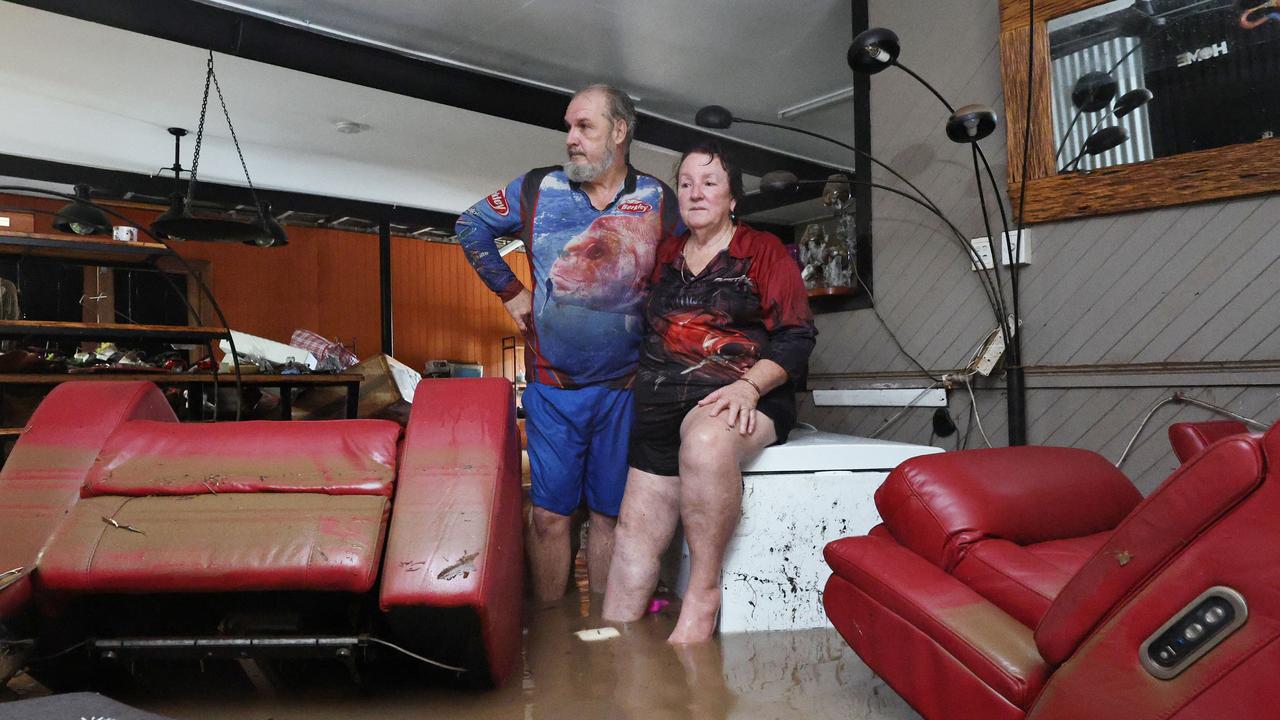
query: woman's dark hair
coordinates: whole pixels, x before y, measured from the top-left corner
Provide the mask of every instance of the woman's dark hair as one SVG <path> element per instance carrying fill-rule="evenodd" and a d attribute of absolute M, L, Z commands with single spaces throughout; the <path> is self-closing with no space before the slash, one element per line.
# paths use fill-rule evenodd
<path fill-rule="evenodd" d="M 716 141 L 704 141 L 696 144 L 684 152 L 676 164 L 674 174 L 677 185 L 678 183 L 679 170 L 685 160 L 692 154 L 704 154 L 710 156 L 712 160 L 719 159 L 728 176 L 730 192 L 734 200 L 738 203 L 742 202 L 745 194 L 743 186 L 743 177 L 741 167 L 727 154 Z"/>

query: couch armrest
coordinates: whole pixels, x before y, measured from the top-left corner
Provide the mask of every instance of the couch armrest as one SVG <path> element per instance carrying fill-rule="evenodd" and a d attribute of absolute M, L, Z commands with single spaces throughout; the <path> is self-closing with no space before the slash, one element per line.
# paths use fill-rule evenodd
<path fill-rule="evenodd" d="M 23 576 L 0 589 L 0 620 L 22 611 L 31 595 L 31 573 L 37 566 L 42 552 L 79 498 L 82 484 L 108 437 L 122 424 L 134 420 L 177 421 L 162 393 L 151 382 L 76 381 L 61 383 L 48 394 L 35 411 L 0 472 L 0 524 L 4 539 L 0 544 L 0 572 L 25 567 Z"/>
<path fill-rule="evenodd" d="M 474 379 L 427 379 L 418 385 L 402 449 L 380 591 L 380 604 L 399 637 L 417 645 L 442 660 L 441 633 L 455 632 L 463 657 L 453 659 L 499 683 L 515 666 L 519 654 L 523 572 L 521 466 L 512 390 L 509 381 L 497 378 Z M 483 641 L 483 658 L 476 658 L 471 644 L 478 635 Z"/>
<path fill-rule="evenodd" d="M 875 493 L 875 502 L 885 524 L 896 541 L 943 569 L 950 572 L 963 557 L 969 545 L 987 538 L 998 538 L 1022 545 L 1089 535 L 1114 528 L 1142 499 L 1134 485 L 1106 459 L 1087 450 L 1037 446 L 1025 446 L 952 452 L 911 458 L 897 467 Z"/>
<path fill-rule="evenodd" d="M 1204 531 L 1262 483 L 1265 467 L 1260 440 L 1249 435 L 1216 444 L 1181 467 L 1119 525 L 1107 541 L 1060 592 L 1036 628 L 1036 643 L 1044 659 L 1055 665 L 1065 661 L 1087 636 L 1118 606 Z"/>
<path fill-rule="evenodd" d="M 1037 652 L 1031 630 L 965 585 L 901 545 L 879 537 L 851 537 L 829 543 L 824 550 L 824 556 L 836 575 L 851 583 L 873 600 L 921 631 L 993 689 L 1016 705 L 1022 706 L 1038 692 L 1047 676 L 1047 668 Z"/>
<path fill-rule="evenodd" d="M 1174 423 L 1167 429 L 1171 446 L 1179 461 L 1184 463 L 1216 441 L 1229 436 L 1248 433 L 1249 429 L 1244 423 L 1233 420 L 1220 421 L 1190 422 Z"/>

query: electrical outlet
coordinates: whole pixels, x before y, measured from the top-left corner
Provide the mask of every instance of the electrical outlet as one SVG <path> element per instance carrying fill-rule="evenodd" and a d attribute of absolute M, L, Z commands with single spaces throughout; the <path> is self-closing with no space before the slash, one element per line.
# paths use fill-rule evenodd
<path fill-rule="evenodd" d="M 1024 228 L 1022 233 L 1020 245 L 1016 229 L 1000 236 L 998 250 L 1002 266 L 1011 266 L 1009 249 L 1016 246 L 1019 258 L 1018 265 L 1025 265 L 1031 263 L 1031 230 Z M 984 270 L 990 270 L 994 267 L 993 252 L 990 237 L 981 237 L 970 240 L 970 244 L 984 265 Z M 978 267 L 971 261 L 971 269 L 977 271 Z"/>
<path fill-rule="evenodd" d="M 1007 239 L 1000 243 L 1001 264 L 1007 266 L 1011 265 L 1009 248 L 1016 248 L 1018 258 L 1017 265 L 1030 265 L 1032 254 L 1032 231 L 1028 228 L 1023 228 L 1020 241 L 1018 230 L 1013 230 L 1003 236 Z"/>
<path fill-rule="evenodd" d="M 978 260 L 982 263 L 982 270 L 990 270 L 994 268 L 994 262 L 990 240 L 987 236 L 969 240 Z M 979 271 L 979 267 L 973 263 L 971 258 L 971 269 L 975 271 Z"/>

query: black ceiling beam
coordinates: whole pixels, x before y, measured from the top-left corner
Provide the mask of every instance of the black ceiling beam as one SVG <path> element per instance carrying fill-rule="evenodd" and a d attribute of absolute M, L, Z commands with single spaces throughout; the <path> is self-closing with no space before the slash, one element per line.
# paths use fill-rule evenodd
<path fill-rule="evenodd" d="M 175 191 L 174 179 L 170 178 L 42 160 L 0 153 L 0 175 L 70 185 L 86 183 L 97 191 L 96 195 L 124 200 L 127 192 L 162 198 Z M 333 216 L 351 216 L 375 222 L 386 220 L 400 225 L 425 226 L 451 230 L 457 219 L 456 214 L 390 204 L 344 199 L 305 193 L 255 188 L 259 199 L 271 203 L 275 214 L 288 210 Z M 196 200 L 214 203 L 230 209 L 236 206 L 252 206 L 252 197 L 246 187 L 202 181 L 197 184 Z"/>
<path fill-rule="evenodd" d="M 563 130 L 563 115 L 569 97 L 563 93 L 331 37 L 265 19 L 186 0 L 131 0 L 127 2 L 103 2 L 99 0 L 9 0 L 10 2 L 213 51 L 551 129 Z M 744 172 L 757 176 L 772 170 L 790 170 L 802 178 L 824 178 L 840 169 L 717 136 L 716 140 L 737 159 Z M 680 151 L 712 136 L 700 130 L 639 112 L 636 140 Z"/>

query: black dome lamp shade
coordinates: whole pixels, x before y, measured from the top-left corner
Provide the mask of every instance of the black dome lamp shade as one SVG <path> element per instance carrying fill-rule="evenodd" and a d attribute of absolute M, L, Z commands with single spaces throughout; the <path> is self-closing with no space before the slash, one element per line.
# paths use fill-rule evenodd
<path fill-rule="evenodd" d="M 1113 108 L 1113 113 L 1116 118 L 1122 118 L 1150 102 L 1153 98 L 1153 94 L 1149 89 L 1143 88 L 1138 88 L 1121 95 L 1115 102 Z"/>
<path fill-rule="evenodd" d="M 717 105 L 708 105 L 698 110 L 695 115 L 695 124 L 701 127 L 716 129 L 726 129 L 730 127 L 734 119 L 731 112 L 727 108 Z"/>
<path fill-rule="evenodd" d="M 901 51 L 899 38 L 894 31 L 881 27 L 867 29 L 855 37 L 847 53 L 847 61 L 853 71 L 864 74 L 874 74 L 882 71 L 895 63 Z"/>
<path fill-rule="evenodd" d="M 972 143 L 980 141 L 993 133 L 997 126 L 997 118 L 995 112 L 987 106 L 976 104 L 970 104 L 957 109 L 950 117 L 946 125 L 946 133 L 949 139 L 958 143 Z"/>
<path fill-rule="evenodd" d="M 1129 139 L 1129 134 L 1126 128 L 1118 126 L 1109 126 L 1096 131 L 1085 140 L 1084 147 L 1084 153 L 1093 156 L 1099 155 L 1115 148 Z"/>
<path fill-rule="evenodd" d="M 280 247 L 288 244 L 285 230 L 275 218 L 272 213 L 270 203 L 263 202 L 260 209 L 261 221 L 260 229 L 263 233 L 251 241 L 246 241 L 261 247 Z"/>
<path fill-rule="evenodd" d="M 109 234 L 112 230 L 112 224 L 101 210 L 90 204 L 90 186 L 78 183 L 74 188 L 76 200 L 58 211 L 52 225 L 57 231 L 84 235 Z"/>
<path fill-rule="evenodd" d="M 166 170 L 172 170 L 177 187 L 171 196 L 169 209 L 154 221 L 151 227 L 153 233 L 162 237 L 194 241 L 225 241 L 272 245 L 272 232 L 254 188 L 214 70 L 213 53 L 209 51 L 202 107 L 196 138 L 192 164 L 185 194 L 181 193 L 181 174 L 186 171 L 180 163 L 180 140 L 189 133 L 183 128 L 172 127 L 167 130 L 174 138 L 174 163 Z M 258 218 L 251 222 L 225 218 L 196 216 L 190 212 L 197 183 L 198 169 L 209 95 L 211 86 L 215 90 L 239 157 Z"/>
<path fill-rule="evenodd" d="M 1073 87 L 1071 96 L 1073 105 L 1081 112 L 1095 112 L 1106 108 L 1117 93 L 1117 82 L 1108 72 L 1098 71 L 1092 71 L 1080 76 Z"/>

